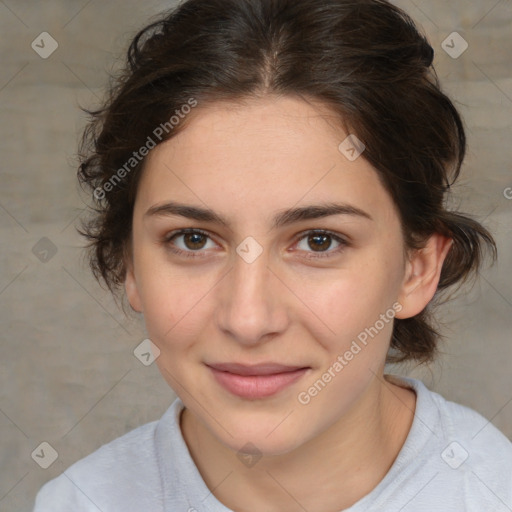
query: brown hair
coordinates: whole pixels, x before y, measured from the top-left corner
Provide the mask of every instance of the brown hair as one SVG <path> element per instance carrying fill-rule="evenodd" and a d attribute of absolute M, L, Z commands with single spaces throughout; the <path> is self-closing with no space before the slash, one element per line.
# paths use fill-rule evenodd
<path fill-rule="evenodd" d="M 108 98 L 100 109 L 87 112 L 92 116 L 82 138 L 79 179 L 94 195 L 94 215 L 82 224 L 81 234 L 89 238 L 89 260 L 93 273 L 116 295 L 124 281 L 134 202 L 144 159 L 130 160 L 140 147 L 169 139 L 186 126 L 186 119 L 172 127 L 168 120 L 193 99 L 201 105 L 220 100 L 234 101 L 267 94 L 292 95 L 321 101 L 339 116 L 340 123 L 367 146 L 363 156 L 373 165 L 396 205 L 401 218 L 406 248 L 419 248 L 435 231 L 454 239 L 444 264 L 436 295 L 447 287 L 464 281 L 480 267 L 485 246 L 496 259 L 496 246 L 490 233 L 475 220 L 444 208 L 445 194 L 458 177 L 467 146 L 462 120 L 450 99 L 441 91 L 433 65 L 433 49 L 406 13 L 384 0 L 188 0 L 141 30 L 129 45 L 127 65 L 113 81 Z M 395 319 L 388 361 L 432 361 L 439 336 L 430 316 L 432 303 L 414 318 Z M 123 178 L 112 182 L 113 175 Z M 154 132 L 159 126 L 167 129 Z"/>

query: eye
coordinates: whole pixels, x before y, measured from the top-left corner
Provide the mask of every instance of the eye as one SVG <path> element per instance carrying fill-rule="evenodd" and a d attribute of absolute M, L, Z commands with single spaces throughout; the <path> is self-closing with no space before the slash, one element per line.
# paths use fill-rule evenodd
<path fill-rule="evenodd" d="M 183 256 L 192 258 L 203 257 L 207 256 L 201 254 L 201 249 L 208 249 L 207 242 L 212 239 L 209 234 L 201 230 L 190 228 L 171 233 L 165 237 L 163 241 L 173 253 Z M 310 230 L 299 235 L 298 244 L 305 240 L 305 245 L 316 249 L 308 252 L 307 248 L 301 248 L 299 249 L 310 254 L 305 257 L 309 259 L 330 257 L 342 251 L 349 243 L 339 236 L 331 232 L 323 230 Z M 339 245 L 335 250 L 328 250 L 331 245 L 333 240 Z M 182 239 L 181 249 L 174 241 Z"/>
<path fill-rule="evenodd" d="M 194 229 L 185 229 L 170 234 L 165 237 L 164 242 L 169 248 L 173 252 L 179 255 L 182 255 L 186 257 L 202 257 L 194 254 L 205 248 L 205 241 L 209 240 L 210 236 L 206 233 L 200 230 Z M 174 240 L 182 238 L 183 240 L 182 248 L 177 248 L 174 242 Z"/>
<path fill-rule="evenodd" d="M 330 257 L 342 251 L 348 244 L 348 242 L 336 234 L 323 230 L 313 230 L 305 233 L 299 238 L 299 242 L 306 241 L 304 245 L 318 249 L 313 251 L 307 251 L 307 249 L 300 249 L 310 253 L 306 258 L 319 258 Z M 336 249 L 328 251 L 328 250 L 331 245 L 333 240 L 339 245 Z"/>

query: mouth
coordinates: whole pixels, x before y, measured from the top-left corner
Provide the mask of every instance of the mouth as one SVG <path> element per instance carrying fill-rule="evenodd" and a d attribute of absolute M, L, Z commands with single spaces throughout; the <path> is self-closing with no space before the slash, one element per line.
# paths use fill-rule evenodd
<path fill-rule="evenodd" d="M 254 365 L 245 365 L 237 363 L 215 363 L 206 365 L 213 375 L 215 379 L 221 386 L 232 394 L 242 398 L 255 400 L 272 396 L 290 386 L 301 378 L 311 367 L 282 365 L 277 363 L 265 363 Z"/>

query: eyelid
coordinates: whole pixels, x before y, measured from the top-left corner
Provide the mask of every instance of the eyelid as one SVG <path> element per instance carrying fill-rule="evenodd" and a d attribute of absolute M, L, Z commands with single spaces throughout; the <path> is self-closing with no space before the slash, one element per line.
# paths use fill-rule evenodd
<path fill-rule="evenodd" d="M 342 234 L 325 229 L 317 228 L 305 230 L 294 236 L 294 246 L 308 236 L 317 235 L 328 235 L 341 245 L 336 249 L 324 251 L 304 251 L 313 256 L 305 256 L 305 259 L 313 259 L 328 258 L 338 254 L 344 249 L 350 245 L 348 238 Z M 188 250 L 186 251 L 172 246 L 171 242 L 173 238 L 192 233 L 198 233 L 217 243 L 209 232 L 198 228 L 183 228 L 171 232 L 165 235 L 162 240 L 164 244 L 168 245 L 171 251 L 175 253 L 186 257 L 197 258 L 206 257 L 202 255 L 206 252 L 200 249 L 196 251 Z M 298 251 L 294 248 L 292 252 Z"/>
<path fill-rule="evenodd" d="M 209 232 L 198 228 L 184 228 L 182 229 L 175 230 L 167 234 L 163 237 L 162 241 L 172 252 L 187 257 L 194 258 L 198 258 L 205 257 L 201 255 L 206 251 L 202 250 L 194 251 L 189 250 L 187 251 L 174 247 L 171 243 L 172 239 L 181 236 L 192 233 L 196 233 L 200 234 L 217 243 L 214 239 Z"/>
<path fill-rule="evenodd" d="M 306 259 L 317 259 L 334 257 L 347 247 L 349 247 L 350 243 L 347 237 L 341 234 L 327 229 L 317 228 L 312 228 L 304 231 L 296 235 L 294 245 L 295 245 L 308 236 L 317 235 L 327 235 L 340 244 L 339 248 L 325 251 L 305 251 L 310 256 L 305 256 Z"/>

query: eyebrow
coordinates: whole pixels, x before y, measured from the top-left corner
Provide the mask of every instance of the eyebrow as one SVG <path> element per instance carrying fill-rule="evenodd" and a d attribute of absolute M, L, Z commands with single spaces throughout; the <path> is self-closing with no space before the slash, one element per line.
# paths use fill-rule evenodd
<path fill-rule="evenodd" d="M 358 217 L 374 221 L 370 214 L 352 205 L 341 203 L 325 203 L 320 204 L 281 210 L 274 216 L 273 220 L 272 229 L 276 229 L 283 226 L 292 224 L 301 221 L 322 218 L 335 215 L 348 215 Z M 225 217 L 210 209 L 171 201 L 163 204 L 151 206 L 144 215 L 145 217 L 162 216 L 178 216 L 199 221 L 213 223 L 217 223 L 231 230 L 229 221 Z"/>

